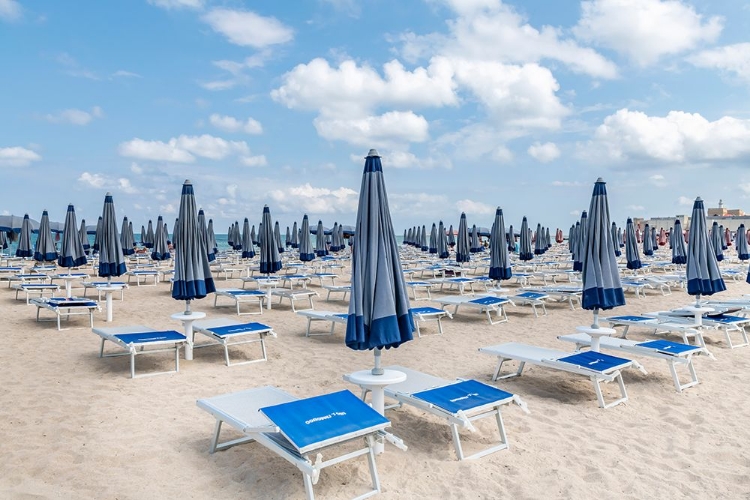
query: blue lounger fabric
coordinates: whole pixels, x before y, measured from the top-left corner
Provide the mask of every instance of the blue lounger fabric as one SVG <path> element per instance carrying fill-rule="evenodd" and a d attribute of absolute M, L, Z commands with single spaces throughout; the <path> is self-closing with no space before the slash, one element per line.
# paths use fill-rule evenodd
<path fill-rule="evenodd" d="M 232 325 L 209 328 L 211 332 L 218 336 L 223 337 L 235 334 L 249 333 L 259 331 L 270 330 L 270 327 L 264 324 L 256 322 L 247 323 L 238 325 Z"/>
<path fill-rule="evenodd" d="M 682 353 L 701 350 L 701 347 L 680 343 L 663 340 L 655 340 L 637 344 L 638 346 L 656 350 L 662 353 L 677 355 Z"/>
<path fill-rule="evenodd" d="M 161 341 L 183 341 L 187 339 L 183 334 L 173 330 L 167 330 L 165 331 L 157 331 L 136 333 L 124 334 L 118 334 L 114 336 L 127 344 L 138 344 Z"/>
<path fill-rule="evenodd" d="M 496 297 L 479 297 L 468 302 L 483 305 L 494 305 L 508 302 L 509 300 Z"/>
<path fill-rule="evenodd" d="M 557 361 L 569 363 L 600 372 L 605 373 L 609 370 L 625 364 L 631 363 L 631 361 L 626 359 L 608 355 L 599 352 L 585 351 L 573 355 L 560 358 Z"/>
<path fill-rule="evenodd" d="M 654 318 L 639 316 L 625 315 L 623 316 L 617 316 L 608 318 L 608 320 L 621 321 L 629 321 L 633 322 L 646 321 L 652 321 Z"/>
<path fill-rule="evenodd" d="M 489 385 L 473 380 L 469 380 L 412 394 L 414 397 L 423 400 L 447 411 L 454 414 L 462 410 L 469 410 L 474 408 L 504 400 L 513 397 L 513 394 L 501 390 Z"/>
<path fill-rule="evenodd" d="M 440 313 L 445 312 L 442 310 L 437 308 L 431 307 L 421 307 L 417 308 L 411 308 L 412 314 L 423 314 Z"/>

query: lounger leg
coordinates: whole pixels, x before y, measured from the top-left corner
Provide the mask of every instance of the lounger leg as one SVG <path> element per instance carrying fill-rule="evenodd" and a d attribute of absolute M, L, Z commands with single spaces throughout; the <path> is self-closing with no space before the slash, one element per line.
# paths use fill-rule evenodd
<path fill-rule="evenodd" d="M 437 318 L 438 330 L 440 335 L 444 334 L 443 333 L 441 318 L 439 315 Z"/>
<path fill-rule="evenodd" d="M 313 486 L 313 482 L 311 476 L 303 472 L 303 480 L 305 488 L 306 500 L 314 500 Z"/>
<path fill-rule="evenodd" d="M 131 349 L 130 356 L 131 379 L 135 379 L 135 353 L 136 352 Z"/>
<path fill-rule="evenodd" d="M 453 439 L 454 447 L 459 461 L 463 460 L 464 456 L 460 441 L 460 437 L 458 431 L 456 423 L 451 423 L 450 426 Z"/>
<path fill-rule="evenodd" d="M 373 490 L 378 493 L 381 491 L 378 473 L 377 470 L 374 451 L 374 440 L 372 436 L 368 436 L 366 439 L 369 448 L 368 453 L 368 463 L 371 475 L 372 481 Z"/>
<path fill-rule="evenodd" d="M 306 337 L 310 337 L 310 330 L 312 319 L 313 318 L 309 317 L 307 319 L 307 324 Z"/>
<path fill-rule="evenodd" d="M 103 356 L 104 344 L 105 340 L 103 337 L 102 340 L 100 348 L 100 353 L 99 357 L 102 358 Z"/>
<path fill-rule="evenodd" d="M 416 330 L 417 330 L 418 338 L 421 338 L 421 333 L 419 325 L 419 320 L 416 320 L 414 323 Z"/>
<path fill-rule="evenodd" d="M 267 361 L 267 353 L 265 343 L 265 334 L 261 334 L 260 337 L 260 341 L 262 353 L 262 357 L 263 361 Z"/>
<path fill-rule="evenodd" d="M 230 366 L 229 358 L 227 341 L 225 339 L 223 342 L 224 354 L 226 366 Z M 265 351 L 264 354 L 265 356 Z"/>

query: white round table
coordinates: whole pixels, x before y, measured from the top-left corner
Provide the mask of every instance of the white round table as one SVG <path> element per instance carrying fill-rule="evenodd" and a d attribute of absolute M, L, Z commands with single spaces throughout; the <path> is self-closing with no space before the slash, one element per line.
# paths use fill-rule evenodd
<path fill-rule="evenodd" d="M 193 311 L 189 314 L 185 314 L 184 312 L 172 314 L 171 319 L 177 320 L 182 322 L 187 340 L 185 347 L 185 360 L 193 360 L 193 321 L 204 319 L 206 317 L 206 313 L 197 311 Z"/>
<path fill-rule="evenodd" d="M 701 306 L 692 305 L 681 308 L 686 311 L 693 312 L 694 314 L 695 326 L 702 327 L 702 318 L 704 313 L 712 312 L 716 309 L 705 306 Z"/>
<path fill-rule="evenodd" d="M 592 339 L 591 344 L 591 350 L 596 352 L 600 352 L 600 338 L 604 336 L 610 336 L 616 333 L 615 329 L 603 327 L 594 328 L 589 326 L 580 326 L 576 327 L 576 331 L 589 335 Z"/>
<path fill-rule="evenodd" d="M 106 310 L 106 321 L 110 323 L 113 319 L 113 311 L 112 296 L 113 292 L 117 291 L 121 291 L 123 287 L 120 285 L 108 285 L 106 286 L 97 287 L 97 290 L 105 292 Z"/>

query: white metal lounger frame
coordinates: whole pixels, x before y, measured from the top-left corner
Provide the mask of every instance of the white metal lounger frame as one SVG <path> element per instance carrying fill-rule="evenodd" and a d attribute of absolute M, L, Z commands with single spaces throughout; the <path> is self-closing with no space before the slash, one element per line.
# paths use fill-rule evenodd
<path fill-rule="evenodd" d="M 309 308 L 310 310 L 314 309 L 314 306 L 312 298 L 319 295 L 316 291 L 305 289 L 293 289 L 295 290 L 288 289 L 276 288 L 271 291 L 271 294 L 279 297 L 278 305 L 280 304 L 284 298 L 289 299 L 293 313 L 297 311 L 295 304 L 296 300 L 308 299 L 310 307 Z"/>
<path fill-rule="evenodd" d="M 15 298 L 18 301 L 18 295 L 21 291 L 25 292 L 26 298 L 26 305 L 30 304 L 31 293 L 37 294 L 40 298 L 44 296 L 44 292 L 50 292 L 50 296 L 54 297 L 56 292 L 60 289 L 59 285 L 50 283 L 14 283 L 11 288 L 16 289 Z"/>
<path fill-rule="evenodd" d="M 87 297 L 87 293 L 88 289 L 93 289 L 97 291 L 97 300 L 101 301 L 102 290 L 100 288 L 108 286 L 105 282 L 95 282 L 97 283 L 83 281 L 81 284 L 84 288 L 83 297 Z M 120 301 L 124 300 L 124 290 L 130 287 L 126 282 L 112 282 L 111 286 L 119 287 L 120 295 Z"/>
<path fill-rule="evenodd" d="M 136 270 L 132 271 L 128 271 L 126 274 L 128 277 L 128 284 L 131 283 L 132 278 L 136 278 L 136 285 L 140 287 L 141 286 L 154 286 L 158 285 L 159 281 L 159 271 L 153 270 Z M 153 278 L 153 283 L 150 285 L 146 285 L 149 277 Z"/>
<path fill-rule="evenodd" d="M 454 317 L 452 315 L 449 311 L 443 310 L 438 310 L 438 312 L 412 313 L 416 320 L 415 323 L 416 331 L 417 329 L 418 338 L 421 338 L 422 336 L 420 328 L 419 323 L 423 322 L 432 321 L 436 321 L 438 326 L 438 334 L 443 335 L 442 318 L 443 316 L 447 316 L 450 320 Z"/>
<path fill-rule="evenodd" d="M 528 357 L 507 357 L 493 350 L 493 347 L 479 348 L 480 352 L 492 355 L 497 356 L 498 360 L 492 379 L 493 381 L 521 376 L 526 363 L 532 364 L 544 367 L 556 369 L 588 377 L 592 383 L 596 394 L 599 407 L 606 409 L 628 401 L 628 395 L 622 378 L 621 369 L 631 365 L 624 366 L 610 371 L 606 373 L 589 369 L 569 363 L 561 362 L 556 359 L 535 359 Z M 613 381 L 617 381 L 619 388 L 621 397 L 609 403 L 605 402 L 600 385 L 601 381 L 607 383 Z M 519 361 L 519 365 L 516 372 L 500 376 L 502 366 L 505 361 L 513 361 L 515 360 Z M 565 355 L 569 355 L 573 353 L 565 353 Z"/>
<path fill-rule="evenodd" d="M 214 308 L 218 307 L 217 304 L 218 297 L 221 296 L 232 298 L 234 300 L 238 317 L 239 316 L 246 315 L 257 315 L 262 314 L 263 310 L 264 302 L 267 298 L 266 293 L 258 294 L 232 294 L 230 290 L 223 290 L 219 289 L 214 292 Z M 256 301 L 259 307 L 259 312 L 241 312 L 241 304 L 250 303 L 255 303 Z M 241 292 L 246 290 L 236 289 Z"/>
<path fill-rule="evenodd" d="M 460 305 L 466 305 L 478 309 L 480 313 L 485 313 L 490 324 L 492 325 L 507 322 L 508 318 L 505 310 L 504 305 L 510 303 L 510 300 L 504 299 L 506 301 L 495 304 L 485 305 L 469 302 L 483 297 L 481 296 L 476 297 L 464 296 L 460 296 L 466 298 L 466 300 L 460 301 L 451 300 L 450 296 L 431 299 L 440 304 L 443 309 L 449 305 L 455 306 L 454 308 L 453 315 L 457 314 Z M 493 322 L 491 314 L 494 310 L 498 319 Z"/>
<path fill-rule="evenodd" d="M 419 281 L 407 281 L 406 286 L 412 290 L 412 299 L 416 301 L 421 300 L 431 300 L 431 291 L 433 284 L 429 282 Z M 426 291 L 426 297 L 417 297 L 417 289 L 422 289 Z"/>
<path fill-rule="evenodd" d="M 349 295 L 351 291 L 351 285 L 320 285 L 323 289 L 327 290 L 327 294 L 325 300 L 329 301 L 332 293 L 342 293 L 343 295 L 342 300 L 347 300 L 347 295 Z"/>
<path fill-rule="evenodd" d="M 37 306 L 36 320 L 37 322 L 46 321 L 56 321 L 53 319 L 40 319 L 40 312 L 42 308 L 55 312 L 58 331 L 62 330 L 60 321 L 63 315 L 67 321 L 70 316 L 81 315 L 89 315 L 90 322 L 90 327 L 93 328 L 93 315 L 95 311 L 99 311 L 100 309 L 99 305 L 65 307 L 64 305 L 61 307 L 53 307 L 45 298 L 32 298 L 29 303 Z M 61 310 L 66 308 L 66 313 Z"/>
<path fill-rule="evenodd" d="M 625 338 L 631 326 L 639 326 L 651 329 L 653 335 L 659 335 L 667 333 L 674 333 L 679 335 L 682 339 L 684 343 L 701 347 L 708 356 L 713 359 L 713 354 L 708 350 L 701 329 L 692 328 L 690 324 L 667 321 L 661 321 L 657 318 L 653 318 L 655 322 L 645 322 L 621 320 L 613 318 L 605 318 L 612 328 L 616 328 L 621 326 L 625 327 L 622 333 L 622 338 Z M 690 343 L 690 338 L 694 338 L 694 343 Z"/>
<path fill-rule="evenodd" d="M 219 345 L 223 347 L 226 366 L 235 366 L 267 361 L 267 351 L 265 343 L 265 337 L 269 335 L 275 338 L 278 337 L 272 328 L 262 330 L 235 334 L 228 336 L 215 333 L 210 329 L 220 326 L 224 326 L 241 325 L 241 323 L 225 318 L 216 318 L 218 319 L 207 320 L 196 322 L 193 326 L 193 337 L 194 349 Z M 253 343 L 260 343 L 262 357 L 258 359 L 230 363 L 228 347 L 233 346 Z M 196 331 L 205 335 L 216 341 L 211 343 L 195 345 L 194 340 Z M 233 340 L 235 336 L 257 335 L 257 338 L 241 340 Z"/>
<path fill-rule="evenodd" d="M 179 373 L 179 349 L 188 340 L 180 341 L 173 340 L 160 342 L 160 341 L 137 344 L 132 343 L 128 344 L 119 339 L 114 335 L 129 333 L 143 333 L 154 332 L 157 330 L 143 326 L 134 326 L 130 327 L 115 327 L 93 328 L 91 330 L 102 338 L 101 342 L 99 358 L 109 357 L 130 356 L 130 370 L 131 378 L 138 378 L 162 374 Z M 175 359 L 175 369 L 173 370 L 154 372 L 138 375 L 135 374 L 135 357 L 139 355 L 165 352 L 174 351 Z M 126 352 L 110 353 L 104 355 L 104 346 L 106 339 L 125 349 Z M 148 349 L 145 348 L 153 345 L 156 348 Z"/>
<path fill-rule="evenodd" d="M 337 315 L 341 313 L 329 311 L 305 310 L 301 310 L 296 312 L 297 314 L 306 318 L 307 320 L 306 337 L 329 335 L 333 335 L 336 323 L 346 324 L 348 320 Z M 327 333 L 311 333 L 310 329 L 313 321 L 331 321 L 331 330 Z"/>
<path fill-rule="evenodd" d="M 535 318 L 538 318 L 538 312 L 537 307 L 541 307 L 545 316 L 547 315 L 546 305 L 543 299 L 549 297 L 545 294 L 544 298 L 538 298 L 524 297 L 520 295 L 510 296 L 506 296 L 506 297 L 514 307 L 518 304 L 523 305 L 528 305 L 532 308 Z"/>
<path fill-rule="evenodd" d="M 372 484 L 372 489 L 353 500 L 362 500 L 380 493 L 380 483 L 376 465 L 374 452 L 375 436 L 383 432 L 373 432 L 364 436 L 365 446 L 354 451 L 324 461 L 321 452 L 334 445 L 352 440 L 344 437 L 301 455 L 283 436 L 278 428 L 265 419 L 268 424 L 258 426 L 259 422 L 251 422 L 257 425 L 252 427 L 242 420 L 231 415 L 213 405 L 208 400 L 197 400 L 197 406 L 213 415 L 216 420 L 215 428 L 210 445 L 209 453 L 216 453 L 237 445 L 255 441 L 272 451 L 302 472 L 306 496 L 306 500 L 314 500 L 313 486 L 318 482 L 320 473 L 323 469 L 363 455 L 367 455 Z M 266 395 L 262 393 L 254 405 L 259 408 L 274 404 L 293 401 L 299 399 L 274 387 L 267 386 L 247 391 L 249 393 L 260 389 L 271 393 L 272 401 L 264 401 L 262 397 Z M 246 436 L 228 441 L 218 442 L 222 426 L 225 422 Z M 308 456 L 316 453 L 316 458 L 314 462 Z"/>
<path fill-rule="evenodd" d="M 674 386 L 677 392 L 681 392 L 685 389 L 692 387 L 698 384 L 699 382 L 692 358 L 692 352 L 676 356 L 653 349 L 637 345 L 638 342 L 625 339 L 609 339 L 605 337 L 601 339 L 601 348 L 609 350 L 617 351 L 665 360 L 670 370 Z M 577 351 L 584 347 L 590 347 L 590 339 L 584 339 L 582 334 L 576 334 L 574 335 L 568 335 L 558 336 L 558 340 L 575 342 Z M 676 369 L 678 364 L 685 366 L 688 371 L 690 377 L 690 381 L 686 383 L 681 383 Z M 700 349 L 705 351 L 705 347 Z"/>
<path fill-rule="evenodd" d="M 719 321 L 713 321 L 711 317 L 702 317 L 702 326 L 703 328 L 723 330 L 726 341 L 730 349 L 748 346 L 750 343 L 747 333 L 743 325 L 739 324 L 733 324 L 723 323 Z M 694 317 L 684 317 L 658 314 L 657 318 L 661 319 L 668 318 L 679 323 L 684 323 L 689 326 L 694 325 Z M 737 331 L 742 341 L 738 343 L 733 343 L 730 332 Z"/>

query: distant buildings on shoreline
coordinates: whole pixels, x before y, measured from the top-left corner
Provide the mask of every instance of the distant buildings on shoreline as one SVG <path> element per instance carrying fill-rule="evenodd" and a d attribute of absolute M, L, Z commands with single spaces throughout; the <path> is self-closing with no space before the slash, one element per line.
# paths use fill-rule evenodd
<path fill-rule="evenodd" d="M 745 224 L 746 227 L 750 227 L 750 215 L 746 215 L 742 209 L 727 209 L 724 205 L 723 200 L 719 200 L 718 208 L 708 208 L 706 217 L 709 228 L 715 220 L 719 225 L 723 225 L 725 229 L 735 232 L 741 224 Z M 633 218 L 633 223 L 637 226 L 639 223 L 642 230 L 647 223 L 658 231 L 662 228 L 668 231 L 673 227 L 675 220 L 679 220 L 684 230 L 690 228 L 690 215 L 681 214 L 670 217 Z"/>

